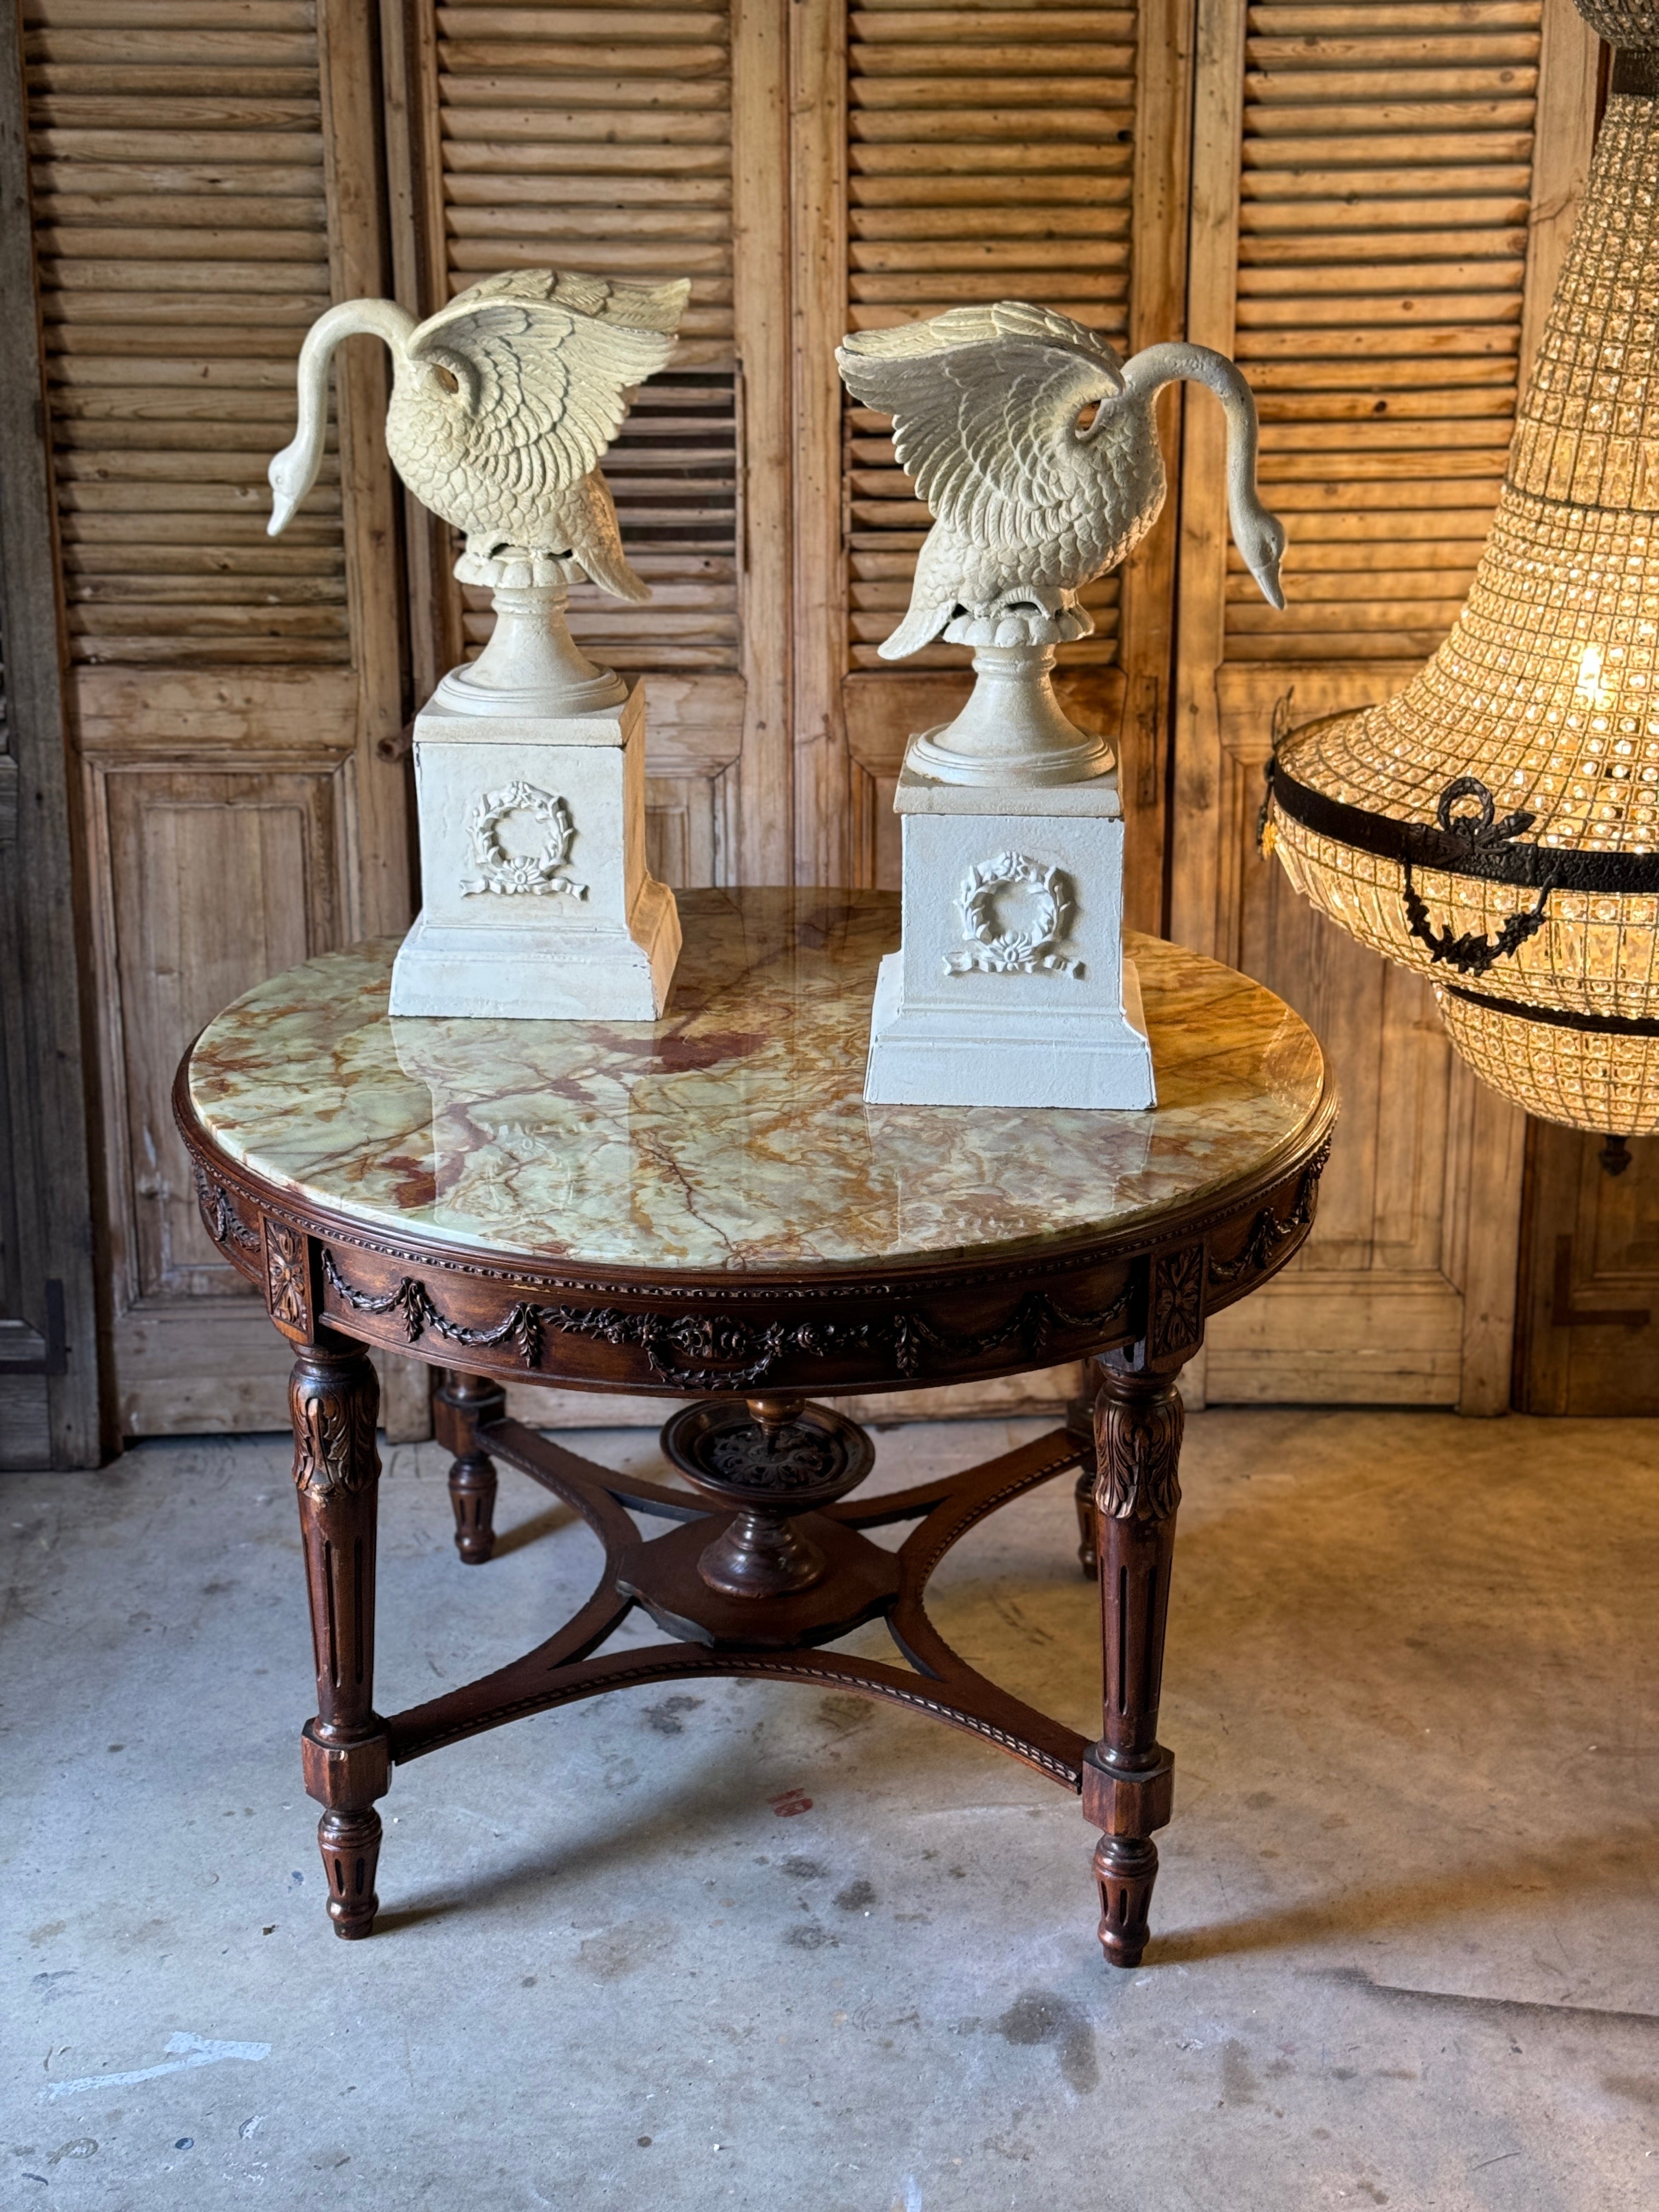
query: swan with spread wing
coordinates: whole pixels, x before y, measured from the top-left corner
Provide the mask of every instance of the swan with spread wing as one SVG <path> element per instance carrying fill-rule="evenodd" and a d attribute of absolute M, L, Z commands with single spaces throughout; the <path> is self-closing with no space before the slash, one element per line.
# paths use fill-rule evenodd
<path fill-rule="evenodd" d="M 1054 644 L 1087 635 L 1094 625 L 1076 599 L 1083 586 L 1123 561 L 1158 517 L 1167 487 L 1152 403 L 1164 384 L 1184 378 L 1203 382 L 1220 398 L 1227 424 L 1230 511 L 1235 542 L 1267 600 L 1282 608 L 1279 573 L 1285 532 L 1255 492 L 1257 428 L 1255 404 L 1241 374 L 1223 355 L 1184 343 L 1153 345 L 1125 363 L 1097 333 L 1057 313 L 1022 301 L 955 308 L 928 320 L 848 336 L 836 355 L 843 380 L 858 400 L 893 417 L 895 453 L 936 520 L 919 554 L 909 611 L 878 650 L 884 659 L 902 659 L 939 636 L 971 645 Z"/>
<path fill-rule="evenodd" d="M 617 598 L 644 602 L 651 593 L 623 555 L 611 495 L 598 465 L 626 416 L 628 391 L 667 363 L 690 287 L 684 280 L 650 286 L 549 270 L 524 270 L 489 278 L 468 289 L 422 324 L 391 301 L 361 299 L 331 307 L 307 333 L 298 362 L 299 424 L 295 439 L 269 465 L 274 500 L 270 533 L 280 533 L 317 478 L 325 446 L 329 360 L 340 340 L 361 332 L 380 336 L 392 352 L 393 386 L 385 428 L 388 453 L 404 483 L 426 507 L 466 533 L 466 549 L 456 570 L 465 582 L 498 583 L 512 565 L 527 562 L 533 573 L 551 566 L 568 581 L 588 578 Z"/>

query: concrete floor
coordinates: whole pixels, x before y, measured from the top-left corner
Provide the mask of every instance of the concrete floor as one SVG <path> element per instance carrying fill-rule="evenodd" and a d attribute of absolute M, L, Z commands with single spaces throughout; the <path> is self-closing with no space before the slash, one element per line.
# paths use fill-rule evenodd
<path fill-rule="evenodd" d="M 331 1935 L 296 1750 L 310 1664 L 286 1445 L 269 1437 L 143 1446 L 99 1476 L 8 1479 L 3 2202 L 138 2212 L 236 2206 L 844 2212 L 1281 2212 L 1335 2206 L 1596 2212 L 1659 2204 L 1659 1869 L 1654 1847 L 1659 1425 L 1279 1412 L 1204 1413 L 1190 1421 L 1163 1733 L 1178 1767 L 1146 1966 L 1109 1974 L 1094 1945 L 1086 1831 L 1074 1802 L 994 1753 L 902 1712 L 763 1683 L 633 1692 L 524 1722 L 400 1771 L 386 1803 L 380 1933 L 351 1947 Z M 586 1585 L 594 1547 L 540 1492 L 504 1477 L 502 1556 L 480 1571 L 453 1559 L 441 1454 L 431 1445 L 393 1450 L 384 1489 L 380 1701 L 388 1710 L 526 1649 Z M 1088 1728 L 1098 1675 L 1093 1593 L 1074 1570 L 1067 1481 L 1011 1509 L 960 1548 L 937 1588 L 941 1622 L 988 1671 Z M 887 1480 L 1005 1449 L 1035 1423 L 917 1427 L 882 1438 Z M 617 1464 L 653 1459 L 651 1437 L 615 1431 L 576 1441 Z"/>

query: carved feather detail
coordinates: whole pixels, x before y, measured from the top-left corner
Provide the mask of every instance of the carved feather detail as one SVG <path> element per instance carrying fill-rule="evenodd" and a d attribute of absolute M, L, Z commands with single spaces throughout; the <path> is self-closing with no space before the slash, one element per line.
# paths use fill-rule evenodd
<path fill-rule="evenodd" d="M 1076 604 L 1079 589 L 1125 559 L 1159 515 L 1167 486 L 1151 406 L 1157 390 L 1176 376 L 1196 377 L 1216 390 L 1228 415 L 1233 525 L 1246 560 L 1274 603 L 1284 532 L 1255 497 L 1255 413 L 1247 388 L 1232 363 L 1205 349 L 1177 345 L 1149 349 L 1126 366 L 1100 335 L 1052 310 L 1015 301 L 953 309 L 924 322 L 848 336 L 836 356 L 844 382 L 860 401 L 893 416 L 895 453 L 936 520 L 918 557 L 910 610 L 879 652 L 900 659 L 963 623 L 964 642 L 986 642 L 974 625 L 1023 627 L 1031 641 L 1085 635 L 1092 624 Z"/>

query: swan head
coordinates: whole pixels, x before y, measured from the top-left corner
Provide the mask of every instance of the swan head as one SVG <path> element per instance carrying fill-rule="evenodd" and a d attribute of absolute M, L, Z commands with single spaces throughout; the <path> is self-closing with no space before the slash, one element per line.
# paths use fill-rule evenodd
<path fill-rule="evenodd" d="M 273 506 L 267 534 L 276 536 L 285 528 L 314 479 L 315 468 L 308 465 L 308 457 L 301 440 L 297 439 L 274 457 L 266 471 L 273 495 Z"/>
<path fill-rule="evenodd" d="M 1256 506 L 1234 520 L 1234 538 L 1240 552 L 1268 604 L 1281 611 L 1285 605 L 1280 578 L 1280 565 L 1286 544 L 1286 533 L 1279 519 L 1261 507 Z"/>

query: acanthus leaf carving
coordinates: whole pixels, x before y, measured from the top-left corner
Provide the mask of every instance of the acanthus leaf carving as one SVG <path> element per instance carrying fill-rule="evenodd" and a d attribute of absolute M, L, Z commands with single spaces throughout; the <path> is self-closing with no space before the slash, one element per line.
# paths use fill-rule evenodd
<path fill-rule="evenodd" d="M 376 1415 L 375 1392 L 364 1387 L 356 1374 L 358 1356 L 340 1364 L 313 1352 L 298 1359 L 289 1389 L 295 1448 L 294 1474 L 296 1487 L 316 1499 L 325 1499 L 337 1492 L 358 1492 L 377 1480 L 380 1470 L 375 1437 Z"/>
<path fill-rule="evenodd" d="M 1096 1493 L 1100 1510 L 1115 1519 L 1164 1522 L 1175 1515 L 1180 1502 L 1178 1466 L 1185 1419 L 1181 1400 L 1174 1384 L 1163 1383 L 1150 1390 L 1106 1395 L 1102 1410 L 1102 1430 Z"/>

